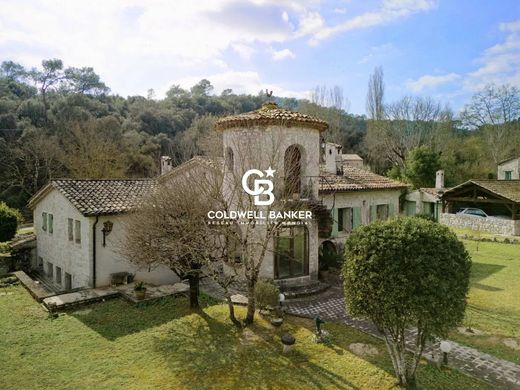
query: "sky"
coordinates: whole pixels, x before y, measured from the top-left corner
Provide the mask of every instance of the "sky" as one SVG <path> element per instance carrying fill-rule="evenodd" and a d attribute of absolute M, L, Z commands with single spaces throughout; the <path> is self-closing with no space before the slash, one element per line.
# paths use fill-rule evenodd
<path fill-rule="evenodd" d="M 274 91 L 275 96 L 309 98 L 311 90 L 320 85 L 341 87 L 349 103 L 345 108 L 353 114 L 364 114 L 368 79 L 376 66 L 383 66 L 386 89 L 385 101 L 389 103 L 407 95 L 430 96 L 450 106 L 456 113 L 481 88 L 488 83 L 520 85 L 520 0 L 341 0 L 329 1 L 307 0 L 296 1 L 286 0 L 142 0 L 65 1 L 55 0 L 0 0 L 0 61 L 12 60 L 28 67 L 39 67 L 42 59 L 61 58 L 66 66 L 92 66 L 115 94 L 146 96 L 149 89 L 154 89 L 156 98 L 162 98 L 169 87 L 176 84 L 189 88 L 203 78 L 210 80 L 216 94 L 229 87 L 236 93 L 256 93 L 267 88 Z"/>

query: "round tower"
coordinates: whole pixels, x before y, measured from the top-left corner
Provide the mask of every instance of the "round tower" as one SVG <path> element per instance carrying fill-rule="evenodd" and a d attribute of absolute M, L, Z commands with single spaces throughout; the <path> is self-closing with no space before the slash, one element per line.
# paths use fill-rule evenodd
<path fill-rule="evenodd" d="M 224 178 L 224 190 L 231 209 L 246 210 L 253 210 L 261 215 L 293 207 L 309 211 L 318 198 L 320 166 L 320 145 L 321 133 L 328 128 L 327 123 L 314 117 L 280 108 L 274 102 L 268 102 L 256 111 L 222 118 L 216 122 L 216 129 L 223 132 Z M 318 278 L 318 225 L 315 218 L 302 224 L 292 224 L 292 220 L 277 229 L 273 234 L 260 269 L 260 277 L 278 280 L 282 287 L 293 284 L 304 284 Z M 243 236 L 252 237 L 265 235 L 262 225 L 251 229 L 249 224 L 241 226 Z"/>
<path fill-rule="evenodd" d="M 320 154 L 320 134 L 328 128 L 327 123 L 321 120 L 308 115 L 283 109 L 272 102 L 267 102 L 259 109 L 255 111 L 223 118 L 217 121 L 216 129 L 223 132 L 223 143 L 226 174 L 241 177 L 247 170 L 254 169 L 264 171 L 271 167 L 274 171 L 275 192 L 280 195 L 303 198 L 317 198 L 318 194 Z"/>

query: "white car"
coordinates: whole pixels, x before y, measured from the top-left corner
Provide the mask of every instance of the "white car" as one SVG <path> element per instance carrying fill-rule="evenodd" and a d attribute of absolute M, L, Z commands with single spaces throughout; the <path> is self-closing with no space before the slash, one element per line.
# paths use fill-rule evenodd
<path fill-rule="evenodd" d="M 465 208 L 457 212 L 457 214 L 467 215 L 481 217 L 485 218 L 489 217 L 483 210 L 476 208 Z"/>

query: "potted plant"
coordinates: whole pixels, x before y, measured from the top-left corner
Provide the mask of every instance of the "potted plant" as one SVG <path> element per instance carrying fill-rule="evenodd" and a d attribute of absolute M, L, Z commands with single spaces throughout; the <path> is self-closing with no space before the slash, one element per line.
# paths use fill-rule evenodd
<path fill-rule="evenodd" d="M 142 300 L 145 298 L 146 292 L 146 288 L 144 284 L 144 282 L 137 282 L 134 287 L 134 291 L 135 293 L 136 299 L 141 300 Z"/>

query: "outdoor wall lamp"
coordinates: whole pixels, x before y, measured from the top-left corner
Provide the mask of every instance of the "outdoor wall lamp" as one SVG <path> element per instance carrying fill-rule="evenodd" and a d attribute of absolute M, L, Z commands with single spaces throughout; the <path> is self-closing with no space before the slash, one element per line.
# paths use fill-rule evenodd
<path fill-rule="evenodd" d="M 103 232 L 103 247 L 107 246 L 106 245 L 106 236 L 111 232 L 113 227 L 113 223 L 111 221 L 107 221 L 103 223 L 102 234 Z"/>
<path fill-rule="evenodd" d="M 444 340 L 440 342 L 440 349 L 443 354 L 443 365 L 448 365 L 448 353 L 451 351 L 452 347 L 451 343 L 449 341 L 445 340 Z"/>

